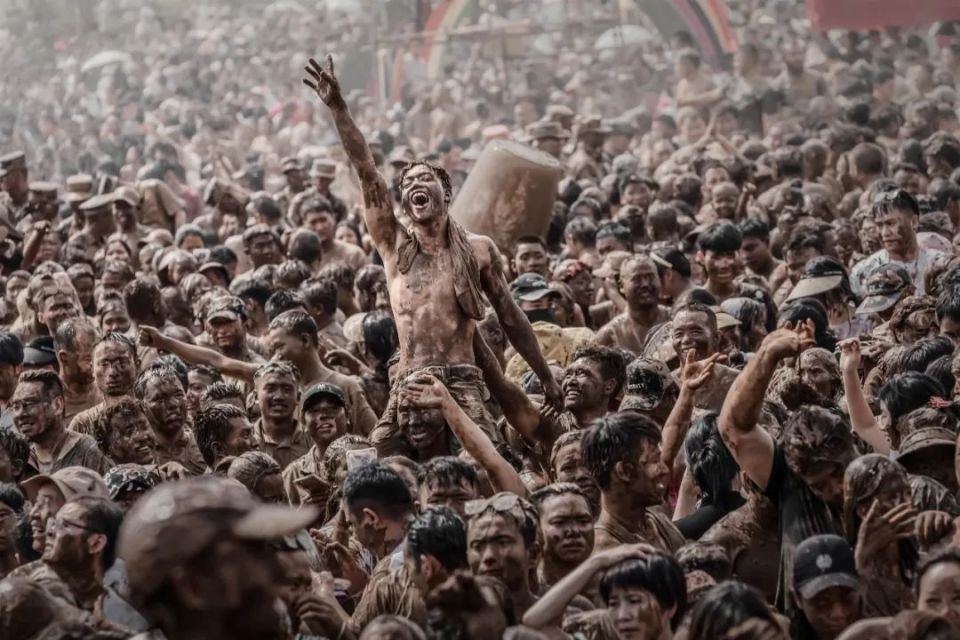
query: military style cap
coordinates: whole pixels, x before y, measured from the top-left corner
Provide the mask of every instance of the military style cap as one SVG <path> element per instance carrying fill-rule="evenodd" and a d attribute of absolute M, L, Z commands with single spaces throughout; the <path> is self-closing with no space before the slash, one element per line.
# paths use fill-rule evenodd
<path fill-rule="evenodd" d="M 69 203 L 82 202 L 91 197 L 93 190 L 93 177 L 87 174 L 76 174 L 66 178 L 66 186 L 67 190 L 63 198 Z"/>
<path fill-rule="evenodd" d="M 865 297 L 854 313 L 858 315 L 867 315 L 880 313 L 889 309 L 895 305 L 910 286 L 912 281 L 906 269 L 899 265 L 887 264 L 876 267 L 867 277 L 864 283 Z"/>
<path fill-rule="evenodd" d="M 299 158 L 293 157 L 287 157 L 282 159 L 281 164 L 281 172 L 286 173 L 292 171 L 302 171 L 304 168 L 302 163 Z"/>
<path fill-rule="evenodd" d="M 143 465 L 128 463 L 115 466 L 109 470 L 104 478 L 111 499 L 116 500 L 126 493 L 132 491 L 146 492 L 158 485 L 160 481 L 158 476 Z"/>
<path fill-rule="evenodd" d="M 604 124 L 603 119 L 599 116 L 589 116 L 584 119 L 579 128 L 579 133 L 593 133 L 606 135 L 611 133 L 611 129 Z"/>
<path fill-rule="evenodd" d="M 308 506 L 295 510 L 287 506 L 259 502 L 237 481 L 217 476 L 204 476 L 160 485 L 141 497 L 126 516 L 120 530 L 117 555 L 125 561 L 133 601 L 142 603 L 156 592 L 170 571 L 207 550 L 216 540 L 271 540 L 294 534 L 315 521 L 318 514 L 314 507 Z"/>
<path fill-rule="evenodd" d="M 331 159 L 323 158 L 318 158 L 311 163 L 310 176 L 315 177 L 334 178 L 336 173 L 337 163 Z"/>
<path fill-rule="evenodd" d="M 114 202 L 115 197 L 113 193 L 105 193 L 101 194 L 95 195 L 85 200 L 79 207 L 81 211 L 87 212 L 91 212 L 106 208 Z"/>
<path fill-rule="evenodd" d="M 58 189 L 57 184 L 49 181 L 33 181 L 28 184 L 29 191 L 42 194 L 56 196 Z"/>
<path fill-rule="evenodd" d="M 140 192 L 134 187 L 129 185 L 121 185 L 112 193 L 114 202 L 123 202 L 127 204 L 131 207 L 135 207 L 139 205 L 141 200 Z"/>
<path fill-rule="evenodd" d="M 671 387 L 679 387 L 668 366 L 662 361 L 647 357 L 638 357 L 628 364 L 626 370 L 626 387 L 624 396 L 620 406 L 621 410 L 630 410 L 651 411 L 658 407 Z"/>
<path fill-rule="evenodd" d="M 77 466 L 69 466 L 48 475 L 44 474 L 35 476 L 23 482 L 22 485 L 30 500 L 34 501 L 41 487 L 52 485 L 56 487 L 63 496 L 66 501 L 79 497 L 88 496 L 108 498 L 109 492 L 102 476 L 96 472 L 85 467 Z"/>
<path fill-rule="evenodd" d="M 208 305 L 206 315 L 206 320 L 211 321 L 215 319 L 223 319 L 231 321 L 242 320 L 245 316 L 245 306 L 243 301 L 238 297 L 230 295 L 224 295 L 213 299 Z"/>
<path fill-rule="evenodd" d="M 6 171 L 26 168 L 26 160 L 24 152 L 19 150 L 0 155 L 0 168 Z"/>
<path fill-rule="evenodd" d="M 539 121 L 531 124 L 527 127 L 527 137 L 531 140 L 553 139 L 564 140 L 569 139 L 569 132 L 563 129 L 559 122 L 553 121 Z"/>

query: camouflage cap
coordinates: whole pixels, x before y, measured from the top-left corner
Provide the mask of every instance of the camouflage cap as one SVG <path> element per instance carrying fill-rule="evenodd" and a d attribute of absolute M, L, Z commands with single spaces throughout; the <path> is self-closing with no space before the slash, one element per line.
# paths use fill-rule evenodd
<path fill-rule="evenodd" d="M 657 408 L 671 387 L 680 387 L 665 362 L 642 356 L 635 359 L 626 366 L 626 387 L 624 396 L 620 406 L 621 410 L 632 410 L 649 411 Z"/>
<path fill-rule="evenodd" d="M 912 281 L 908 272 L 903 266 L 895 264 L 883 264 L 873 269 L 864 281 L 864 299 L 856 310 L 856 315 L 867 315 L 879 313 L 889 309 L 897 303 L 911 285 Z"/>
<path fill-rule="evenodd" d="M 214 298 L 208 305 L 206 313 L 206 319 L 208 322 L 214 319 L 222 319 L 232 321 L 245 319 L 245 306 L 243 300 L 238 297 L 230 295 L 222 295 Z"/>
<path fill-rule="evenodd" d="M 234 480 L 216 476 L 203 476 L 160 485 L 139 499 L 125 517 L 119 534 L 118 555 L 126 564 L 132 603 L 143 603 L 156 592 L 170 571 L 207 550 L 213 542 L 224 539 L 247 540 L 270 540 L 293 534 L 316 521 L 318 513 L 314 507 L 306 506 L 296 510 L 284 505 L 262 503 L 256 500 L 243 485 Z"/>
<path fill-rule="evenodd" d="M 111 499 L 116 500 L 126 493 L 133 491 L 145 492 L 157 486 L 160 481 L 158 476 L 145 466 L 131 463 L 116 465 L 108 471 L 104 478 Z"/>

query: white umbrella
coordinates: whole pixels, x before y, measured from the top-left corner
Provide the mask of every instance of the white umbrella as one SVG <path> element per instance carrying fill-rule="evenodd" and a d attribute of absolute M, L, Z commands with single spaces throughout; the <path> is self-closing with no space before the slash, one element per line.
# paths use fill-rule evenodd
<path fill-rule="evenodd" d="M 119 50 L 104 50 L 94 55 L 86 61 L 84 63 L 81 68 L 81 72 L 85 72 L 114 64 L 124 64 L 133 62 L 130 54 Z"/>
<path fill-rule="evenodd" d="M 648 30 L 641 26 L 629 24 L 624 24 L 607 30 L 600 35 L 595 44 L 595 49 L 608 49 L 640 45 L 653 40 L 653 34 Z"/>
<path fill-rule="evenodd" d="M 294 13 L 303 14 L 309 12 L 306 8 L 295 0 L 276 0 L 264 9 L 265 14 L 272 15 L 290 13 Z"/>

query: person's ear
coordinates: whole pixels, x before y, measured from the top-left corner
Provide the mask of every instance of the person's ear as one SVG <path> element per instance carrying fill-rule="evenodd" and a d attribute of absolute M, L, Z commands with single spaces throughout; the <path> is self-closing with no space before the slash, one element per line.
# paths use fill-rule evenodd
<path fill-rule="evenodd" d="M 695 260 L 698 264 L 703 265 L 704 265 L 705 261 L 705 256 L 703 251 L 698 250 L 695 255 Z"/>
<path fill-rule="evenodd" d="M 377 513 L 370 508 L 364 507 L 361 512 L 361 516 L 359 520 L 361 524 L 375 529 L 379 528 L 380 519 Z"/>
<path fill-rule="evenodd" d="M 87 541 L 88 545 L 88 550 L 90 554 L 97 554 L 102 552 L 106 546 L 107 542 L 107 537 L 105 534 L 97 533 L 89 536 Z"/>
<path fill-rule="evenodd" d="M 534 567 L 538 565 L 542 551 L 541 545 L 538 539 L 537 541 L 530 545 L 527 551 L 530 561 L 530 566 Z"/>
<path fill-rule="evenodd" d="M 422 554 L 419 557 L 420 570 L 424 578 L 428 581 L 433 577 L 436 572 L 436 568 L 434 565 L 435 559 L 430 556 Z"/>
<path fill-rule="evenodd" d="M 629 482 L 632 477 L 632 465 L 624 461 L 620 461 L 615 464 L 611 474 L 615 476 L 622 482 Z"/>
<path fill-rule="evenodd" d="M 211 443 L 211 448 L 214 455 L 214 459 L 218 460 L 222 458 L 224 453 L 222 444 L 218 442 Z"/>
<path fill-rule="evenodd" d="M 65 402 L 63 396 L 57 396 L 52 399 L 51 404 L 51 408 L 56 415 L 64 416 Z"/>
<path fill-rule="evenodd" d="M 616 387 L 616 380 L 608 380 L 603 383 L 602 389 L 605 396 L 612 396 Z"/>

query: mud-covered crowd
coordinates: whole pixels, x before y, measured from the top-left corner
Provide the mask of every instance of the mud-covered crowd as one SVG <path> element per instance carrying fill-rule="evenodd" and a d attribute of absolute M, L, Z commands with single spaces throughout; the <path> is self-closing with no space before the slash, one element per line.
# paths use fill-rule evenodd
<path fill-rule="evenodd" d="M 86 19 L 89 39 L 67 34 L 32 53 L 26 43 L 45 32 L 29 20 L 0 25 L 0 51 L 8 61 L 0 85 L 0 639 L 224 640 L 397 639 L 795 640 L 960 638 L 960 472 L 956 460 L 960 405 L 960 27 L 950 23 L 866 33 L 816 33 L 804 19 L 802 3 L 731 0 L 726 3 L 740 43 L 728 66 L 708 62 L 686 31 L 609 52 L 591 51 L 588 36 L 556 41 L 556 64 L 503 75 L 485 48 L 451 47 L 451 63 L 432 75 L 412 48 L 399 100 L 341 87 L 340 64 L 368 35 L 373 15 L 207 2 L 179 13 L 105 0 Z M 542 228 L 542 234 L 480 236 L 450 210 L 466 181 L 497 189 L 480 171 L 489 147 L 516 149 L 531 146 L 524 157 L 562 170 L 548 203 L 521 203 L 496 215 Z M 503 20 L 535 20 L 534 2 L 481 2 Z"/>

